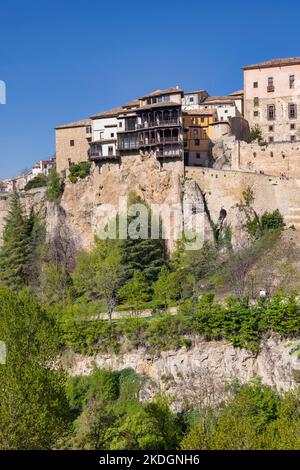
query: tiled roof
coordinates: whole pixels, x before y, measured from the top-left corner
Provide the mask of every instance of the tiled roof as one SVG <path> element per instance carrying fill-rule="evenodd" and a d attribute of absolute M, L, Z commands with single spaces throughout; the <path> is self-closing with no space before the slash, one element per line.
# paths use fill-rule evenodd
<path fill-rule="evenodd" d="M 165 101 L 163 102 L 147 105 L 142 106 L 136 111 L 140 111 L 155 108 L 169 107 L 176 106 L 181 106 L 181 103 L 169 101 Z"/>
<path fill-rule="evenodd" d="M 195 91 L 184 92 L 184 95 L 197 94 L 203 93 L 207 93 L 207 90 L 193 90 Z"/>
<path fill-rule="evenodd" d="M 84 119 L 82 120 L 73 122 L 62 125 L 56 126 L 55 130 L 56 129 L 73 128 L 78 127 L 82 127 L 86 126 L 91 125 L 91 120 L 89 119 Z"/>
<path fill-rule="evenodd" d="M 260 68 L 264 68 L 286 66 L 291 65 L 300 64 L 300 57 L 294 57 L 290 58 L 274 59 L 267 61 L 266 61 L 252 65 L 242 67 L 243 70 L 255 69 Z"/>
<path fill-rule="evenodd" d="M 216 115 L 218 110 L 210 108 L 212 109 L 203 109 L 185 110 L 184 109 L 183 114 L 194 115 Z"/>
<path fill-rule="evenodd" d="M 164 90 L 160 90 L 160 89 L 154 91 L 141 97 L 140 99 L 142 100 L 149 97 L 161 96 L 162 95 L 168 94 L 183 93 L 183 91 L 181 88 L 173 87 Z"/>
<path fill-rule="evenodd" d="M 241 90 L 239 90 L 231 93 L 227 96 L 237 96 L 242 95 L 244 94 L 244 90 L 243 89 Z"/>

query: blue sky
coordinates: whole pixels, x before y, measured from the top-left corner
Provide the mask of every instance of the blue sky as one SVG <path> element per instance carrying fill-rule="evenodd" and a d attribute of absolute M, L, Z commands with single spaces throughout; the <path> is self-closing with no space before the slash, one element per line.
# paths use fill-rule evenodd
<path fill-rule="evenodd" d="M 0 178 L 12 176 L 28 167 L 37 160 L 51 156 L 55 151 L 54 125 L 80 119 L 130 100 L 154 89 L 180 85 L 187 91 L 193 89 L 207 89 L 210 94 L 223 94 L 242 88 L 242 77 L 241 66 L 277 57 L 300 56 L 300 30 L 299 26 L 300 4 L 293 0 L 288 2 L 251 0 L 244 9 L 242 1 L 162 0 L 140 1 L 26 0 L 0 0 L 0 79 L 5 81 L 7 86 L 7 105 L 0 105 Z"/>

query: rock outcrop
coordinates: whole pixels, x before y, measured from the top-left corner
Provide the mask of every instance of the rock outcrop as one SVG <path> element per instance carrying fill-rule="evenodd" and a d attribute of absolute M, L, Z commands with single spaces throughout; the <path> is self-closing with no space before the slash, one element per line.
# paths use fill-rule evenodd
<path fill-rule="evenodd" d="M 107 354 L 98 354 L 93 357 L 89 357 L 78 355 L 65 356 L 64 361 L 65 366 L 71 375 L 88 375 L 95 366 L 106 369 L 119 370 L 131 368 L 148 378 L 141 392 L 141 400 L 149 400 L 158 392 L 163 391 L 174 398 L 173 406 L 174 410 L 180 410 L 189 405 L 198 406 L 218 403 L 229 395 L 228 385 L 234 380 L 238 380 L 243 383 L 249 381 L 255 376 L 261 377 L 263 383 L 276 387 L 278 391 L 287 390 L 297 385 L 300 378 L 300 359 L 297 353 L 300 341 L 281 340 L 275 336 L 271 336 L 263 340 L 259 353 L 255 354 L 248 350 L 234 347 L 228 341 L 214 341 L 208 342 L 198 338 L 194 338 L 194 346 L 190 349 L 183 348 L 177 351 L 170 351 L 162 352 L 159 357 L 151 355 L 144 349 L 134 350 L 123 355 Z"/>

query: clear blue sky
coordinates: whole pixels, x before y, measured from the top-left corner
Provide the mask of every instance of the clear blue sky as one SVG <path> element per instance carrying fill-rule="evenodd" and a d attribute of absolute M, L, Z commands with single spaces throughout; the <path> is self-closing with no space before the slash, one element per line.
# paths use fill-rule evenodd
<path fill-rule="evenodd" d="M 130 100 L 154 89 L 180 85 L 186 90 L 204 88 L 211 94 L 223 94 L 242 88 L 241 66 L 277 57 L 300 56 L 300 4 L 294 0 L 288 2 L 256 0 L 244 3 L 240 1 L 164 0 L 125 1 L 81 0 L 0 0 L 0 79 L 7 83 L 7 104 L 0 107 L 0 178 L 12 176 L 41 158 L 48 158 L 54 151 L 54 125 L 80 119 Z"/>

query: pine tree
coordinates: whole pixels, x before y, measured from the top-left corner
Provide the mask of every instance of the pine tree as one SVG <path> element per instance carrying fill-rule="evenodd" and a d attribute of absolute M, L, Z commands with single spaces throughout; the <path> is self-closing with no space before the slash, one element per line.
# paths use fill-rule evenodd
<path fill-rule="evenodd" d="M 139 229 L 141 236 L 136 239 L 132 239 L 128 235 L 127 239 L 122 242 L 121 247 L 123 258 L 122 262 L 125 268 L 127 279 L 133 278 L 134 271 L 138 270 L 143 272 L 148 282 L 151 283 L 156 280 L 161 269 L 165 263 L 164 254 L 165 248 L 163 239 L 151 239 L 151 229 L 150 225 L 146 228 L 141 226 Z M 129 204 L 141 204 L 145 205 L 141 198 L 133 194 L 129 197 Z M 136 217 L 128 216 L 128 227 L 135 222 Z M 142 233 L 148 233 L 148 238 L 144 239 Z"/>
<path fill-rule="evenodd" d="M 3 245 L 0 251 L 0 283 L 14 290 L 20 289 L 27 281 L 27 269 L 30 256 L 31 242 L 31 237 L 33 225 L 33 220 L 23 215 L 22 208 L 19 197 L 16 193 L 12 198 L 9 211 L 5 221 L 6 223 L 3 235 Z"/>

